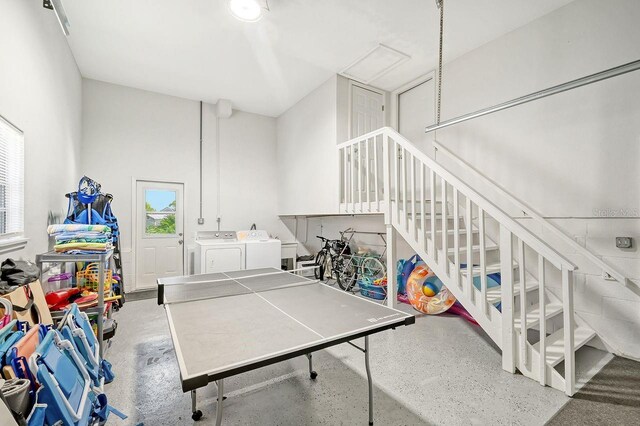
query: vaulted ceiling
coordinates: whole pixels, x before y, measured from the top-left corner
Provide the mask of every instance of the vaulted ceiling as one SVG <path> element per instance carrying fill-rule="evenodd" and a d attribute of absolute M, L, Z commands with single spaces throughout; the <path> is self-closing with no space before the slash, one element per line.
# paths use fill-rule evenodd
<path fill-rule="evenodd" d="M 437 62 L 439 13 L 434 0 L 268 0 L 269 12 L 257 23 L 240 22 L 231 16 L 225 0 L 62 0 L 71 24 L 69 42 L 81 72 L 85 77 L 185 98 L 215 103 L 219 98 L 231 99 L 235 108 L 271 116 L 278 116 L 332 75 L 339 72 L 381 42 L 408 55 L 412 58 L 370 84 L 386 90 L 392 90 L 435 68 Z M 445 61 L 451 60 L 570 2 L 565 0 L 445 0 Z"/>

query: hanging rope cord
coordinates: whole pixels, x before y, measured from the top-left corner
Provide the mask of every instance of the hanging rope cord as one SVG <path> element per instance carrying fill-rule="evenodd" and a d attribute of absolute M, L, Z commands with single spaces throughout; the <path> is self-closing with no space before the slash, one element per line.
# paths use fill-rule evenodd
<path fill-rule="evenodd" d="M 439 54 L 438 77 L 438 84 L 437 105 L 437 109 L 436 124 L 440 124 L 441 120 L 441 104 L 442 82 L 443 55 L 443 38 L 444 16 L 444 0 L 436 0 L 436 4 L 440 11 L 440 22 L 439 45 Z"/>

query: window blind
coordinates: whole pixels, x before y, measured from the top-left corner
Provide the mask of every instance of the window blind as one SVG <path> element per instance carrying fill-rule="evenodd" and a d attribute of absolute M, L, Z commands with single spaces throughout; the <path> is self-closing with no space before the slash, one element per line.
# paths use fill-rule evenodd
<path fill-rule="evenodd" d="M 24 230 L 24 137 L 23 133 L 0 115 L 0 237 L 18 235 L 22 234 Z"/>

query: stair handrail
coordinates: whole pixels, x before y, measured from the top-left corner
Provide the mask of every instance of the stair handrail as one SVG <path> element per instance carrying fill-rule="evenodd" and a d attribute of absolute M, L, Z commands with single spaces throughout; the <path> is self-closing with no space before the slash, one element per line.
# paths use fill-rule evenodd
<path fill-rule="evenodd" d="M 374 130 L 360 136 L 358 136 L 344 142 L 338 144 L 336 149 L 341 149 L 351 145 L 355 144 L 364 140 L 373 138 L 380 135 L 383 135 L 385 129 L 394 130 L 390 127 L 381 127 L 381 128 Z"/>
<path fill-rule="evenodd" d="M 415 158 L 424 163 L 438 175 L 466 196 L 473 199 L 474 203 L 502 224 L 521 240 L 538 253 L 543 255 L 547 260 L 559 269 L 576 270 L 577 266 L 518 222 L 492 202 L 463 182 L 440 164 L 436 162 L 399 133 L 390 127 L 383 127 L 376 130 L 337 145 L 337 149 L 342 149 L 368 139 L 381 135 L 385 136 L 383 143 L 388 143 L 388 137 L 392 138 L 396 143 L 409 152 Z M 384 193 L 384 197 L 389 204 L 389 194 Z M 392 155 L 391 150 L 386 150 Z"/>
<path fill-rule="evenodd" d="M 517 198 L 501 185 L 485 175 L 443 145 L 438 141 L 434 139 L 433 144 L 438 153 L 441 151 L 462 168 L 469 171 L 486 183 L 503 196 L 525 214 L 533 219 L 545 228 L 557 236 L 564 242 L 572 247 L 577 252 L 602 269 L 607 274 L 621 284 L 626 285 L 631 281 L 623 274 L 604 261 L 591 251 L 578 243 L 559 228 L 546 219 L 541 214 L 524 202 Z"/>

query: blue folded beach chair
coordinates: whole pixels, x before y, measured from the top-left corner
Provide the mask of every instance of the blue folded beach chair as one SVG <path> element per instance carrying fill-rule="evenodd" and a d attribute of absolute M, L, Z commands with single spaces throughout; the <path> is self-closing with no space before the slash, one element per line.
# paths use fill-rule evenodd
<path fill-rule="evenodd" d="M 30 380 L 33 393 L 36 390 L 35 379 L 30 372 L 28 364 L 28 360 L 34 352 L 36 348 L 42 341 L 47 333 L 47 326 L 37 324 L 32 327 L 18 340 L 11 346 L 7 352 L 5 357 L 7 365 L 11 366 L 14 373 L 15 377 Z"/>
<path fill-rule="evenodd" d="M 3 368 L 6 365 L 11 365 L 10 361 L 8 361 L 6 356 L 9 351 L 18 341 L 24 337 L 25 334 L 26 333 L 19 329 L 18 325 L 18 321 L 14 320 L 8 324 L 0 330 L 0 364 Z"/>
<path fill-rule="evenodd" d="M 78 306 L 74 303 L 66 312 L 58 327 L 63 337 L 71 342 L 75 349 L 82 359 L 95 387 L 102 389 L 105 382 L 108 383 L 113 380 L 113 375 L 111 371 L 111 365 L 100 358 L 98 341 L 93 332 L 88 316 L 79 310 Z"/>
<path fill-rule="evenodd" d="M 30 369 L 40 385 L 36 395 L 38 404 L 47 404 L 45 413 L 46 423 L 51 425 L 61 421 L 64 426 L 81 426 L 88 425 L 92 418 L 93 412 L 93 403 L 90 397 L 91 389 L 91 380 L 84 366 L 84 362 L 79 358 L 70 342 L 66 340 L 55 330 L 50 330 L 29 359 Z"/>
<path fill-rule="evenodd" d="M 20 331 L 17 320 L 13 320 L 10 322 L 0 330 L 0 348 L 7 346 L 2 355 L 3 360 L 4 356 L 13 343 L 21 337 L 24 336 L 24 332 Z"/>
<path fill-rule="evenodd" d="M 92 380 L 85 367 L 85 362 L 76 351 L 72 343 L 66 339 L 56 330 L 50 330 L 29 359 L 29 366 L 40 386 L 36 394 L 37 404 L 46 405 L 45 414 L 45 424 L 49 425 L 60 424 L 67 426 L 84 426 L 96 423 L 101 424 L 106 421 L 111 412 L 124 420 L 127 416 L 107 404 L 107 396 L 98 389 L 92 389 Z"/>

